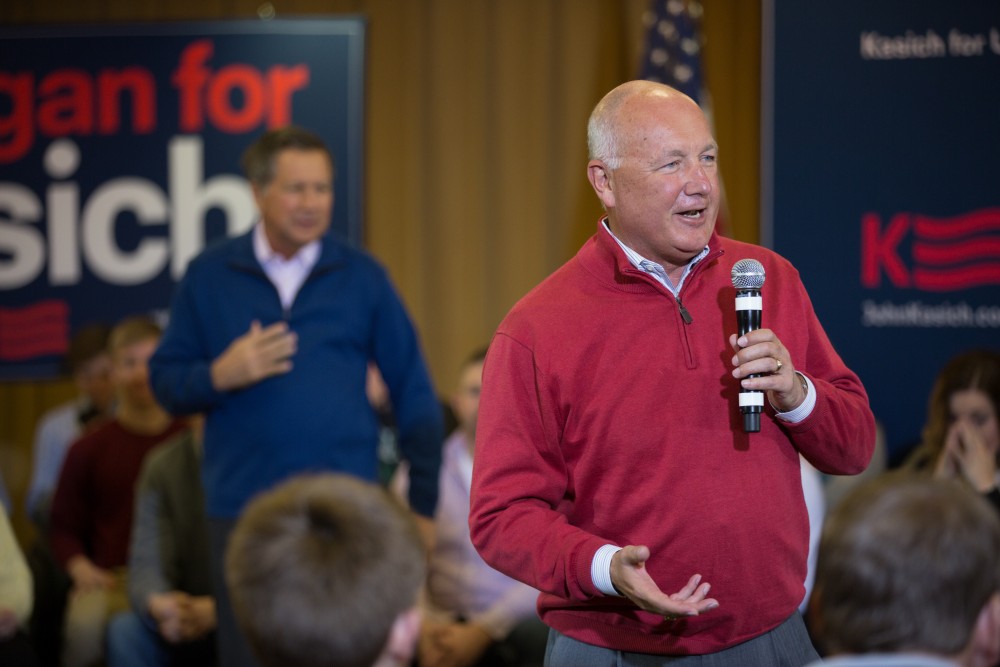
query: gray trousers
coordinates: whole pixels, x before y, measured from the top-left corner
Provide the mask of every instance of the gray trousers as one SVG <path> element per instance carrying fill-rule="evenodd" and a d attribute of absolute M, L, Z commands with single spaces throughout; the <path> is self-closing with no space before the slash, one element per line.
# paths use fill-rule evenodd
<path fill-rule="evenodd" d="M 771 631 L 746 642 L 712 654 L 688 656 L 665 656 L 625 652 L 590 645 L 570 638 L 550 628 L 544 667 L 746 667 L 750 666 L 783 667 L 800 667 L 819 659 L 800 615 L 795 612 L 790 618 Z"/>

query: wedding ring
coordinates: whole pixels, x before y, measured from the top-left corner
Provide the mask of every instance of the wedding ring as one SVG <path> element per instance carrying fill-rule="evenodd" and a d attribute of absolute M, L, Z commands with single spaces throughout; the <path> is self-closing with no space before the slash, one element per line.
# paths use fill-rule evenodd
<path fill-rule="evenodd" d="M 780 359 L 775 358 L 776 366 L 776 368 L 775 373 L 779 373 L 782 369 L 783 365 Z"/>

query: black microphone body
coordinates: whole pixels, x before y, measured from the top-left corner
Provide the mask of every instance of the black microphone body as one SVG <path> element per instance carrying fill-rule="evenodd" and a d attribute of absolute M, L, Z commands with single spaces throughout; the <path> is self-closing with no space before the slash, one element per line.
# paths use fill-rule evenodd
<path fill-rule="evenodd" d="M 761 288 L 764 282 L 764 268 L 757 260 L 745 259 L 736 263 L 732 270 L 732 280 L 736 291 L 736 311 L 739 337 L 762 327 L 762 303 Z M 743 416 L 744 433 L 755 433 L 760 431 L 760 416 L 763 409 L 764 398 L 763 391 L 741 389 L 739 399 L 740 410 Z M 760 375 L 755 374 L 747 377 L 755 378 Z"/>

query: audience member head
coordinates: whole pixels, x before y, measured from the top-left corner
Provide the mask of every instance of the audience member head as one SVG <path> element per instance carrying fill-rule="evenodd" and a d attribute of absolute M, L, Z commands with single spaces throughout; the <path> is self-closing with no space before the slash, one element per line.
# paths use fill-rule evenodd
<path fill-rule="evenodd" d="M 115 326 L 110 333 L 108 341 L 108 349 L 112 364 L 112 372 L 119 408 L 124 410 L 158 407 L 149 382 L 148 362 L 155 351 L 161 336 L 161 329 L 157 323 L 146 316 L 132 316 L 124 319 Z"/>
<path fill-rule="evenodd" d="M 259 211 L 265 235 L 272 249 L 286 258 L 293 256 L 304 246 L 322 237 L 329 227 L 333 203 L 333 185 L 334 163 L 331 153 L 318 136 L 299 127 L 289 126 L 267 132 L 246 150 L 243 156 L 243 167 L 250 182 Z"/>
<path fill-rule="evenodd" d="M 474 444 L 475 430 L 481 390 L 483 365 L 488 348 L 483 348 L 476 351 L 467 358 L 461 367 L 458 385 L 451 399 L 451 407 L 460 429 L 464 432 L 471 448 Z"/>
<path fill-rule="evenodd" d="M 953 660 L 962 665 L 993 665 L 1000 656 L 1000 517 L 986 501 L 956 481 L 896 472 L 887 474 L 851 491 L 827 518 L 821 539 L 813 599 L 813 627 L 828 654 L 913 653 L 929 654 Z"/>
<path fill-rule="evenodd" d="M 982 349 L 969 351 L 955 356 L 946 364 L 937 377 L 929 399 L 927 419 L 923 435 L 924 446 L 931 461 L 938 461 L 945 447 L 951 430 L 966 428 L 977 434 L 983 443 L 996 457 L 1000 457 L 1000 352 Z"/>
<path fill-rule="evenodd" d="M 230 539 L 226 554 L 226 578 L 236 618 L 263 667 L 360 667 L 410 664 L 419 631 L 420 617 L 416 607 L 417 592 L 425 573 L 425 555 L 415 523 L 409 513 L 381 487 L 341 474 L 299 475 L 252 500 L 240 517 Z"/>
<path fill-rule="evenodd" d="M 668 274 L 683 266 L 704 249 L 714 229 L 721 200 L 716 159 L 718 150 L 707 117 L 691 98 L 668 86 L 648 81 L 631 81 L 614 88 L 595 107 L 588 123 L 588 141 L 589 147 L 588 178 L 608 215 L 609 228 L 621 241 L 644 257 L 662 265 Z"/>
<path fill-rule="evenodd" d="M 109 413 L 114 399 L 114 387 L 111 375 L 111 363 L 107 348 L 110 328 L 103 324 L 90 324 L 79 329 L 71 339 L 64 360 L 65 370 L 74 380 L 80 393 L 87 401 L 93 417 Z"/>

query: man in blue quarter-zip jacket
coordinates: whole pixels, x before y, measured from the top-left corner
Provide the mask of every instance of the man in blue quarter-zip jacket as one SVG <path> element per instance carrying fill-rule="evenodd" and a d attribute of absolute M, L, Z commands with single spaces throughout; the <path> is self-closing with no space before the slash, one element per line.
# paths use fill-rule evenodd
<path fill-rule="evenodd" d="M 411 467 L 410 504 L 418 515 L 431 518 L 435 510 L 443 426 L 441 411 L 423 359 L 416 332 L 384 269 L 371 257 L 327 235 L 333 203 L 333 157 L 318 136 L 292 126 L 266 133 L 245 152 L 243 162 L 261 217 L 251 232 L 207 249 L 191 263 L 174 296 L 169 326 L 151 363 L 152 382 L 158 399 L 173 413 L 206 413 L 203 470 L 219 616 L 219 656 L 222 667 L 255 664 L 235 625 L 224 592 L 222 561 L 227 536 L 245 503 L 255 494 L 298 472 L 326 470 L 345 472 L 373 481 L 377 475 L 378 422 L 364 392 L 368 361 L 376 363 L 388 386 L 399 429 L 401 453 Z M 432 522 L 419 521 L 428 536 Z"/>

